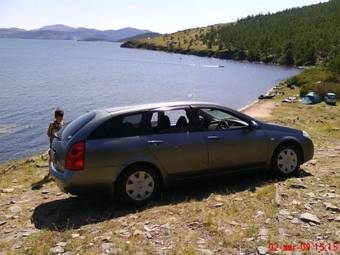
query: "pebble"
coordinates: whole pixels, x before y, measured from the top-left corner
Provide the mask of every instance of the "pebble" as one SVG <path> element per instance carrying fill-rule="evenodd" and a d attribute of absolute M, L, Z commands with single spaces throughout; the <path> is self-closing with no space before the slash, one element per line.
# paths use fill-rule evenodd
<path fill-rule="evenodd" d="M 13 213 L 20 213 L 22 211 L 21 207 L 15 205 L 10 207 L 9 206 L 9 211 L 11 211 Z"/>
<path fill-rule="evenodd" d="M 205 255 L 213 255 L 214 253 L 212 250 L 208 249 L 200 249 L 199 252 L 200 250 L 200 254 Z"/>
<path fill-rule="evenodd" d="M 257 254 L 262 255 L 263 255 L 267 254 L 268 250 L 268 248 L 264 246 L 260 246 L 258 247 L 257 248 Z"/>
<path fill-rule="evenodd" d="M 312 165 L 316 165 L 317 161 L 315 160 L 311 160 L 308 162 Z"/>
<path fill-rule="evenodd" d="M 3 188 L 5 189 L 1 189 L 1 193 L 11 193 L 15 190 L 14 189 L 10 188 Z"/>
<path fill-rule="evenodd" d="M 215 203 L 210 206 L 217 208 L 215 207 L 222 207 L 224 204 L 220 202 L 219 203 Z"/>
<path fill-rule="evenodd" d="M 4 225 L 8 222 L 5 221 L 0 221 L 0 226 Z"/>
<path fill-rule="evenodd" d="M 58 242 L 56 245 L 56 246 L 65 247 L 67 244 L 67 242 Z"/>
<path fill-rule="evenodd" d="M 340 212 L 340 208 L 333 205 L 334 204 L 328 203 L 324 203 L 324 204 L 326 208 L 326 210 L 328 210 L 336 212 Z"/>
<path fill-rule="evenodd" d="M 306 186 L 302 184 L 291 184 L 290 186 L 291 188 L 300 189 L 306 189 Z"/>
<path fill-rule="evenodd" d="M 52 248 L 51 247 L 50 252 L 53 254 L 57 254 L 64 253 L 65 249 L 60 246 L 57 246 Z"/>
<path fill-rule="evenodd" d="M 290 214 L 290 212 L 288 210 L 284 209 L 283 209 L 279 211 L 279 214 L 285 216 L 291 215 Z"/>
<path fill-rule="evenodd" d="M 320 224 L 320 219 L 316 216 L 310 213 L 304 213 L 300 215 L 300 218 L 302 221 L 315 223 L 316 224 Z"/>
<path fill-rule="evenodd" d="M 20 249 L 22 247 L 22 243 L 15 243 L 12 247 L 12 249 Z"/>
<path fill-rule="evenodd" d="M 299 224 L 302 222 L 297 218 L 293 218 L 291 221 L 292 224 Z"/>

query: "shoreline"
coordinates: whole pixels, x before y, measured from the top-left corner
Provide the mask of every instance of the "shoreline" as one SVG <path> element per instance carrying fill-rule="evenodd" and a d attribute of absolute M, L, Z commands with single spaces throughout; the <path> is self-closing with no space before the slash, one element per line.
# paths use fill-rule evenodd
<path fill-rule="evenodd" d="M 314 67 L 315 66 L 308 66 L 284 65 L 274 62 L 252 61 L 245 59 L 240 59 L 232 57 L 233 51 L 224 50 L 220 51 L 208 50 L 209 49 L 203 50 L 188 49 L 178 48 L 169 48 L 165 46 L 146 43 L 140 43 L 133 41 L 127 41 L 120 44 L 121 48 L 133 49 L 148 50 L 161 52 L 179 54 L 183 55 L 203 57 L 212 58 L 235 61 L 243 63 L 248 63 L 268 65 L 283 67 L 288 68 L 295 68 L 301 70 Z"/>
<path fill-rule="evenodd" d="M 262 100 L 256 99 L 256 100 L 250 103 L 239 109 L 237 110 L 252 117 L 257 119 L 266 119 L 270 117 L 271 111 L 275 106 L 275 103 L 271 100 Z M 25 157 L 21 157 L 14 159 L 5 161 L 0 163 L 0 174 L 7 168 L 9 164 L 11 165 L 21 161 L 27 161 L 31 159 L 35 159 L 38 157 L 43 157 L 46 155 L 46 151 L 41 152 L 43 153 L 33 154 L 30 156 Z"/>

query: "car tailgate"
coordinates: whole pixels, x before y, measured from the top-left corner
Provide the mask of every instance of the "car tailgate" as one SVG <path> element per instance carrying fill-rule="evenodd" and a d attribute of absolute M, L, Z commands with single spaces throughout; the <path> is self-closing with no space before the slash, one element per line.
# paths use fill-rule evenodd
<path fill-rule="evenodd" d="M 64 141 L 60 140 L 56 138 L 57 139 L 54 139 L 52 143 L 52 147 L 50 152 L 51 156 L 51 159 L 56 169 L 57 170 L 62 172 L 63 171 L 65 166 L 65 162 L 67 150 L 67 143 Z"/>

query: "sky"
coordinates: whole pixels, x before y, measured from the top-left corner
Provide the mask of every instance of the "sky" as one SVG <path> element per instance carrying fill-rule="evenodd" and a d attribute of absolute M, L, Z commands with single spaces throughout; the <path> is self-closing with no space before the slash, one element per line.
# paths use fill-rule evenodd
<path fill-rule="evenodd" d="M 220 23 L 232 22 L 248 15 L 262 13 L 275 12 L 289 8 L 309 5 L 321 2 L 327 2 L 324 0 L 286 0 L 282 1 L 276 0 L 172 0 L 170 1 L 158 0 L 46 0 L 0 0 L 0 27 L 17 27 L 25 29 L 32 29 L 41 27 L 45 25 L 58 24 L 63 24 L 76 27 L 84 27 L 100 29 L 117 29 L 125 27 L 134 27 L 142 29 L 148 29 L 156 32 L 165 33 L 169 33 L 189 28 L 204 26 Z"/>

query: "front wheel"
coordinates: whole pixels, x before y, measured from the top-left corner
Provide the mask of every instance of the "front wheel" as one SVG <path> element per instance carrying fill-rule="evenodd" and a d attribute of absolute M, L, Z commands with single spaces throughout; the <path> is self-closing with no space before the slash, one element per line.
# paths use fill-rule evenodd
<path fill-rule="evenodd" d="M 301 155 L 300 151 L 295 145 L 291 144 L 286 144 L 278 147 L 273 156 L 272 162 L 272 166 L 277 175 L 284 176 L 290 176 L 294 174 L 299 170 L 301 159 Z"/>
<path fill-rule="evenodd" d="M 159 176 L 157 172 L 154 168 L 148 166 L 140 165 L 136 165 L 125 170 L 122 175 L 118 180 L 117 187 L 117 198 L 126 203 L 131 205 L 140 206 L 146 204 L 152 200 L 159 194 L 160 190 L 160 180 Z"/>

